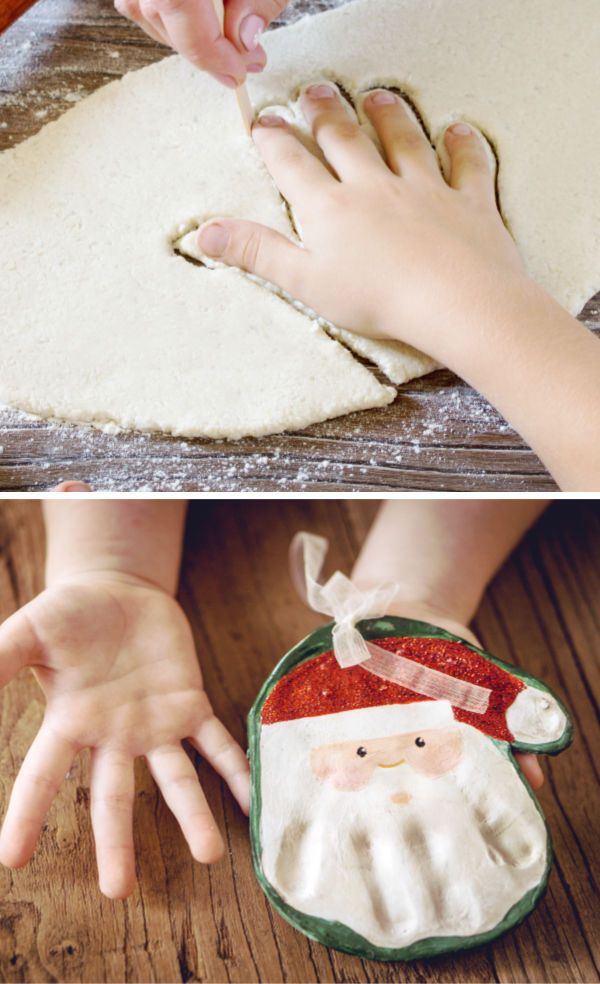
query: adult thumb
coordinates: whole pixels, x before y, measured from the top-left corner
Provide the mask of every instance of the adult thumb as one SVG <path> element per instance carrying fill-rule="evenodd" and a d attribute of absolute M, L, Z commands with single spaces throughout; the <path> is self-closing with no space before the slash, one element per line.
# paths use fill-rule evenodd
<path fill-rule="evenodd" d="M 242 220 L 219 219 L 210 221 L 201 226 L 198 233 L 198 247 L 204 255 L 254 275 L 279 287 L 298 300 L 298 288 L 303 280 L 302 274 L 307 258 L 306 251 L 275 230 L 261 224 Z"/>
<path fill-rule="evenodd" d="M 259 45 L 259 38 L 268 25 L 280 14 L 287 5 L 287 0 L 227 0 L 225 7 L 225 34 L 235 45 L 241 53 L 257 51 Z"/>

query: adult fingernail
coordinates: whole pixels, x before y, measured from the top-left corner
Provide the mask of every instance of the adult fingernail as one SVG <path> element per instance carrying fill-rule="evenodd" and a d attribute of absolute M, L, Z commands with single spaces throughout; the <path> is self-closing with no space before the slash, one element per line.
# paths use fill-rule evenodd
<path fill-rule="evenodd" d="M 470 135 L 472 131 L 471 127 L 464 123 L 456 123 L 449 127 L 449 130 L 454 134 L 461 136 L 465 136 Z"/>
<path fill-rule="evenodd" d="M 239 30 L 240 39 L 246 50 L 251 51 L 255 49 L 258 45 L 258 41 L 266 26 L 266 23 L 262 17 L 254 14 L 250 14 L 242 20 Z"/>
<path fill-rule="evenodd" d="M 259 117 L 257 121 L 260 125 L 268 127 L 272 127 L 283 126 L 284 122 L 282 118 L 276 115 L 265 114 Z"/>
<path fill-rule="evenodd" d="M 246 66 L 246 71 L 252 73 L 259 73 L 264 70 L 265 66 L 261 64 L 253 64 Z"/>
<path fill-rule="evenodd" d="M 386 90 L 379 90 L 370 94 L 368 98 L 371 103 L 376 105 L 391 104 L 397 101 L 394 94 Z"/>
<path fill-rule="evenodd" d="M 311 98 L 315 99 L 332 98 L 336 95 L 336 91 L 331 85 L 325 84 L 317 84 L 306 87 L 306 94 Z"/>
<path fill-rule="evenodd" d="M 216 73 L 215 72 L 214 77 L 224 85 L 230 88 L 237 88 L 238 84 L 234 77 L 227 75 Z"/>
<path fill-rule="evenodd" d="M 66 481 L 57 486 L 56 491 L 68 493 L 71 492 L 87 492 L 91 491 L 90 487 L 85 483 L 77 481 Z"/>
<path fill-rule="evenodd" d="M 223 226 L 217 223 L 213 223 L 202 228 L 199 232 L 198 239 L 198 243 L 202 251 L 208 255 L 214 257 L 218 257 L 223 255 L 228 245 L 230 236 L 228 230 Z"/>

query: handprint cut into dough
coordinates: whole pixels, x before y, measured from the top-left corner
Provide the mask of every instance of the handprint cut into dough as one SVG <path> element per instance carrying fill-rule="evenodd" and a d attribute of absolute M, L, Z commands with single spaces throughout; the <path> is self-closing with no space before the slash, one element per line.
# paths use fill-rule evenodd
<path fill-rule="evenodd" d="M 380 369 L 391 382 L 400 385 L 442 367 L 427 355 L 402 342 L 370 339 L 332 324 L 276 286 L 238 269 L 237 273 L 256 282 L 316 322 L 334 338 L 359 356 Z M 334 78 L 327 77 L 326 81 L 336 85 L 348 108 L 349 112 L 382 151 L 375 131 L 360 108 L 360 98 L 373 88 L 386 87 L 401 97 L 417 123 L 421 126 L 430 142 L 431 138 L 419 109 L 404 88 L 387 84 L 383 86 L 374 82 L 359 93 L 357 99 Z M 200 250 L 197 243 L 197 229 L 212 215 L 194 219 L 179 226 L 171 241 L 171 247 L 174 254 L 207 269 L 226 269 L 225 265 L 206 257 Z M 299 100 L 303 85 L 288 103 L 265 105 L 259 112 L 281 115 L 294 130 L 298 137 L 309 149 L 323 160 L 323 156 L 300 110 Z M 298 239 L 302 239 L 300 224 L 287 200 L 278 192 L 283 206 L 286 210 L 291 231 Z M 497 161 L 489 147 L 490 159 L 495 170 Z M 438 153 L 443 169 L 445 162 L 438 142 Z M 324 79 L 316 79 L 307 84 L 316 84 Z"/>

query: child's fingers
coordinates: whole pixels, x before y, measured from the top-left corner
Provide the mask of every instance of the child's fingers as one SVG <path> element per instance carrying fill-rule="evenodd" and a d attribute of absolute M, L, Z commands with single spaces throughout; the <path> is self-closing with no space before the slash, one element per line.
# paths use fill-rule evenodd
<path fill-rule="evenodd" d="M 300 297 L 305 268 L 309 258 L 307 252 L 281 234 L 265 226 L 244 220 L 220 219 L 205 224 L 199 229 L 198 242 L 200 250 L 206 255 L 253 274 L 278 286 L 295 297 Z"/>
<path fill-rule="evenodd" d="M 211 863 L 220 859 L 225 851 L 222 838 L 202 790 L 194 767 L 180 744 L 170 746 L 162 746 L 145 755 L 151 772 L 168 806 L 177 819 L 194 858 L 202 863 Z"/>
<path fill-rule="evenodd" d="M 461 122 L 451 125 L 445 132 L 444 139 L 450 162 L 449 184 L 454 189 L 467 192 L 482 203 L 495 205 L 495 191 L 494 174 L 490 165 L 482 138 L 470 125 Z"/>
<path fill-rule="evenodd" d="M 25 758 L 15 781 L 0 836 L 0 862 L 10 867 L 20 867 L 28 862 L 34 851 L 44 820 L 64 778 L 70 769 L 78 749 L 70 742 L 57 735 L 48 725 L 42 724 Z"/>
<path fill-rule="evenodd" d="M 0 688 L 9 681 L 23 668 L 34 661 L 38 644 L 36 635 L 26 614 L 22 609 L 11 616 L 0 625 Z"/>
<path fill-rule="evenodd" d="M 544 784 L 544 775 L 539 762 L 537 755 L 530 753 L 515 753 L 520 767 L 532 788 L 537 791 Z"/>
<path fill-rule="evenodd" d="M 109 898 L 124 898 L 130 894 L 135 884 L 135 860 L 133 834 L 133 808 L 135 791 L 134 768 L 133 759 L 123 754 L 107 749 L 93 749 L 91 763 L 91 817 L 96 849 L 100 889 Z"/>
<path fill-rule="evenodd" d="M 190 742 L 221 776 L 225 780 L 244 813 L 248 814 L 250 805 L 249 766 L 246 756 L 241 748 L 218 718 L 213 715 L 204 720 L 194 735 L 189 736 Z"/>
<path fill-rule="evenodd" d="M 301 96 L 301 104 L 304 115 L 311 126 L 313 134 L 328 162 L 333 168 L 341 180 L 364 180 L 366 173 L 381 173 L 385 166 L 381 156 L 374 143 L 350 116 L 336 88 L 330 83 L 320 83 L 308 87 Z"/>
<path fill-rule="evenodd" d="M 388 164 L 395 173 L 409 179 L 421 177 L 426 174 L 440 181 L 441 174 L 437 157 L 421 127 L 411 118 L 402 101 L 394 94 L 382 88 L 368 94 L 363 101 L 364 109 L 375 128 L 384 150 Z"/>
<path fill-rule="evenodd" d="M 252 130 L 252 135 L 267 168 L 283 197 L 296 209 L 301 209 L 303 201 L 314 201 L 315 195 L 321 192 L 325 192 L 336 183 L 335 179 L 323 164 L 295 135 L 280 116 L 265 114 L 259 118 Z"/>

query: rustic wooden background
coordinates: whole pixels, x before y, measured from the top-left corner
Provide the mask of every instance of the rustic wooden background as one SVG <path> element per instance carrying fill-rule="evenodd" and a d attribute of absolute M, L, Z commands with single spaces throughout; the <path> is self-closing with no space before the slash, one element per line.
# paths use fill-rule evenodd
<path fill-rule="evenodd" d="M 101 490 L 213 491 L 388 490 L 551 490 L 557 488 L 537 458 L 487 402 L 449 372 L 439 372 L 400 388 L 397 400 L 390 407 L 339 418 L 294 434 L 225 444 L 206 440 L 184 441 L 158 436 L 125 435 L 111 436 L 85 428 L 36 422 L 13 412 L 0 414 L 0 490 L 44 490 L 63 479 L 82 479 Z M 25 139 L 100 85 L 163 57 L 166 51 L 113 11 L 111 0 L 40 0 L 0 38 L 0 150 Z M 281 21 L 291 21 L 301 13 L 330 7 L 340 0 L 293 0 Z M 600 294 L 580 316 L 593 329 L 600 332 Z"/>
<path fill-rule="evenodd" d="M 570 750 L 543 763 L 547 778 L 540 797 L 553 834 L 556 856 L 547 895 L 526 923 L 491 945 L 465 954 L 400 965 L 366 962 L 311 943 L 272 911 L 253 876 L 246 820 L 217 776 L 198 761 L 199 774 L 229 848 L 226 860 L 209 868 L 192 861 L 176 824 L 141 763 L 137 773 L 136 834 L 139 884 L 127 902 L 110 902 L 98 892 L 88 810 L 88 769 L 85 755 L 71 771 L 50 814 L 35 859 L 19 872 L 0 869 L 0 979 L 7 981 L 302 981 L 597 982 L 600 934 L 596 875 L 600 858 L 597 828 L 598 727 L 594 707 L 600 693 L 598 654 L 600 650 L 600 503 L 555 503 L 492 584 L 474 625 L 485 646 L 502 658 L 516 662 L 547 681 L 567 703 L 575 720 L 576 738 Z M 192 624 L 209 695 L 219 716 L 242 743 L 245 739 L 245 716 L 263 680 L 279 657 L 321 621 L 299 602 L 285 574 L 288 539 L 298 528 L 309 528 L 331 539 L 331 568 L 349 569 L 376 509 L 376 502 L 289 502 L 193 503 L 189 517 L 180 598 Z M 0 620 L 31 598 L 41 585 L 43 534 L 38 503 L 11 501 L 0 505 Z M 0 811 L 4 808 L 13 779 L 42 717 L 42 699 L 32 676 L 25 670 L 0 696 Z"/>

